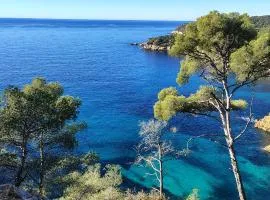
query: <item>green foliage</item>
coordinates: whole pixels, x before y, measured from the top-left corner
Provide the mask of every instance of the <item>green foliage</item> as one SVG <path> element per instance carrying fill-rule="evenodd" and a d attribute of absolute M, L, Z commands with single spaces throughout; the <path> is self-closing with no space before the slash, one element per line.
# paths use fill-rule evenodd
<path fill-rule="evenodd" d="M 207 102 L 211 97 L 211 92 L 215 92 L 213 88 L 205 87 L 201 87 L 196 93 L 191 95 L 188 97 L 182 96 L 184 95 L 179 95 L 176 89 L 170 88 L 164 89 L 160 92 L 159 97 L 161 93 L 162 98 L 159 98 L 159 99 L 154 106 L 154 112 L 155 118 L 159 119 L 160 120 L 168 120 L 172 117 L 176 115 L 177 112 L 189 112 L 196 111 L 211 110 L 213 109 L 211 105 Z M 173 92 L 167 93 L 168 90 Z"/>
<path fill-rule="evenodd" d="M 175 31 L 182 32 L 183 33 L 184 32 L 186 27 L 188 23 L 185 23 L 177 27 Z"/>
<path fill-rule="evenodd" d="M 75 123 L 69 124 L 63 127 L 61 131 L 58 132 L 60 133 L 55 136 L 57 137 L 53 137 L 53 139 L 51 142 L 52 145 L 54 143 L 60 145 L 65 148 L 70 149 L 76 148 L 77 144 L 76 134 L 81 131 L 87 128 L 87 124 L 84 122 L 80 122 L 82 123 Z"/>
<path fill-rule="evenodd" d="M 64 180 L 69 183 L 69 187 L 65 190 L 64 195 L 61 199 L 66 200 L 80 199 L 95 200 L 102 200 L 106 199 L 108 200 L 123 199 L 123 193 L 117 188 L 122 182 L 122 180 L 119 167 L 110 165 L 106 166 L 106 172 L 102 177 L 101 173 L 101 169 L 100 165 L 95 165 L 89 167 L 84 173 L 74 172 L 69 175 Z"/>
<path fill-rule="evenodd" d="M 181 69 L 177 77 L 177 83 L 180 85 L 187 84 L 191 76 L 198 73 L 210 86 L 202 87 L 195 93 L 187 97 L 178 94 L 177 90 L 172 88 L 162 90 L 159 94 L 158 99 L 154 107 L 154 114 L 157 119 L 168 120 L 178 112 L 197 113 L 205 113 L 215 111 L 219 108 L 224 110 L 226 102 L 225 94 L 229 92 L 230 98 L 230 110 L 246 109 L 247 103 L 243 100 L 232 100 L 234 92 L 246 85 L 252 84 L 261 79 L 270 76 L 270 44 L 269 29 L 261 30 L 258 34 L 248 15 L 235 13 L 224 14 L 214 11 L 207 15 L 199 18 L 198 20 L 187 25 L 183 34 L 176 34 L 175 42 L 170 51 L 170 54 L 176 56 L 186 56 L 181 65 Z"/>
<path fill-rule="evenodd" d="M 248 103 L 244 100 L 242 99 L 238 99 L 240 100 L 232 100 L 231 102 L 231 106 L 233 110 L 243 110 L 247 108 L 248 107 Z"/>
<path fill-rule="evenodd" d="M 171 35 L 164 35 L 166 36 L 162 36 L 151 38 L 147 41 L 147 44 L 150 44 L 158 46 L 170 46 L 172 45 L 174 41 L 174 37 Z"/>
<path fill-rule="evenodd" d="M 168 94 L 159 100 L 154 106 L 154 112 L 155 118 L 156 118 L 160 120 L 168 120 L 173 116 L 177 113 L 176 112 L 182 108 L 185 101 L 185 97 L 184 96 L 180 96 L 173 94 Z M 166 90 L 168 89 L 165 89 L 160 92 L 166 94 Z M 162 93 L 161 97 L 163 95 Z"/>
<path fill-rule="evenodd" d="M 192 58 L 187 56 L 186 58 L 181 64 L 180 72 L 178 74 L 176 81 L 179 85 L 182 85 L 188 83 L 188 81 L 191 75 L 197 72 L 200 68 L 200 64 L 197 60 L 193 59 Z"/>
<path fill-rule="evenodd" d="M 171 95 L 172 96 L 176 96 L 178 95 L 178 91 L 175 89 L 177 88 L 171 87 L 164 89 L 161 91 L 160 92 L 158 95 L 158 99 L 160 100 L 164 100 L 167 96 Z"/>
<path fill-rule="evenodd" d="M 64 96 L 62 86 L 57 83 L 47 83 L 45 79 L 41 78 L 35 78 L 31 84 L 25 85 L 22 89 L 13 86 L 6 89 L 3 96 L 3 103 L 0 109 L 0 148 L 8 151 L 0 157 L 7 157 L 9 153 L 9 164 L 13 164 L 16 171 L 15 184 L 18 186 L 26 179 L 31 182 L 30 176 L 39 172 L 41 178 L 48 182 L 46 176 L 54 166 L 64 155 L 66 149 L 70 149 L 75 147 L 77 143 L 75 134 L 87 126 L 83 123 L 78 123 L 74 122 L 77 116 L 81 103 L 79 99 L 69 96 Z M 16 162 L 11 162 L 11 158 L 13 161 L 16 154 Z M 58 148 L 57 152 L 53 149 Z M 40 155 L 38 158 L 37 153 Z M 53 177 L 48 175 L 52 179 Z"/>
<path fill-rule="evenodd" d="M 238 83 L 239 82 L 243 82 L 247 81 L 258 80 L 263 77 L 267 76 L 268 73 L 269 75 L 270 63 L 270 31 L 269 29 L 265 29 L 260 32 L 257 37 L 256 40 L 252 40 L 249 44 L 244 46 L 236 51 L 231 55 L 231 68 L 232 72 L 236 75 Z"/>
<path fill-rule="evenodd" d="M 67 155 L 59 157 L 59 156 L 54 157 L 50 157 L 48 160 L 50 163 L 49 169 L 46 174 L 45 178 L 46 186 L 46 196 L 50 198 L 54 198 L 63 196 L 63 191 L 68 187 L 70 183 L 64 180 L 66 179 L 66 175 L 78 170 L 82 170 L 86 168 L 99 162 L 99 158 L 97 154 L 93 152 L 91 152 L 84 155 Z"/>
<path fill-rule="evenodd" d="M 218 55 L 223 49 L 221 48 L 225 47 L 232 51 L 244 45 L 248 41 L 252 39 L 256 36 L 256 32 L 254 27 L 249 19 L 248 15 L 240 15 L 236 13 L 224 14 L 219 13 L 215 11 L 207 15 L 200 18 L 195 22 L 191 23 L 186 26 L 184 34 L 180 34 L 176 36 L 176 40 L 170 52 L 171 55 L 179 56 L 180 55 L 186 55 L 191 53 L 197 55 L 196 59 L 204 58 L 204 53 L 201 54 L 202 51 L 206 53 L 216 54 Z M 238 38 L 231 45 L 227 45 L 232 37 Z"/>
<path fill-rule="evenodd" d="M 210 103 L 213 99 L 213 95 L 220 96 L 215 88 L 207 86 L 201 86 L 199 90 L 195 94 L 191 94 L 191 95 L 187 97 L 178 94 L 177 90 L 174 88 L 168 88 L 161 90 L 158 96 L 158 100 L 154 106 L 154 114 L 156 119 L 163 120 L 169 120 L 179 112 L 196 114 L 208 112 L 212 112 L 216 110 L 214 106 Z M 247 102 L 244 100 L 238 99 L 240 100 L 234 100 L 231 102 L 233 110 L 244 110 L 247 106 Z"/>
<path fill-rule="evenodd" d="M 153 44 L 158 46 L 167 47 L 171 47 L 174 43 L 175 39 L 175 35 L 171 34 L 170 35 L 160 36 L 152 38 L 151 38 L 146 42 L 149 44 Z M 268 15 L 264 15 L 266 16 L 252 16 L 250 19 L 256 29 L 258 29 L 265 28 L 270 26 L 270 16 Z M 178 32 L 184 33 L 186 29 L 186 26 L 190 23 L 185 23 L 187 24 L 183 24 L 177 27 L 175 31 Z"/>
<path fill-rule="evenodd" d="M 166 47 L 167 48 L 172 46 L 174 42 L 174 37 L 171 33 L 170 35 L 160 36 L 152 38 L 150 38 L 147 42 L 147 44 L 152 45 L 163 47 Z"/>

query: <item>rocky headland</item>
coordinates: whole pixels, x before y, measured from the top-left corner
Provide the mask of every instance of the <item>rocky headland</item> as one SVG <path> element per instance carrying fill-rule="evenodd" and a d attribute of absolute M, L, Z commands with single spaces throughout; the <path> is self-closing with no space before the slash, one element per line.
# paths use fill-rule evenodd
<path fill-rule="evenodd" d="M 131 45 L 135 45 L 140 47 L 145 50 L 149 51 L 164 52 L 168 52 L 173 44 L 174 42 L 174 38 L 175 34 L 183 34 L 184 29 L 187 24 L 188 23 L 185 23 L 178 27 L 173 31 L 170 34 L 162 36 L 154 37 L 149 39 L 145 42 L 139 43 L 131 43 Z"/>

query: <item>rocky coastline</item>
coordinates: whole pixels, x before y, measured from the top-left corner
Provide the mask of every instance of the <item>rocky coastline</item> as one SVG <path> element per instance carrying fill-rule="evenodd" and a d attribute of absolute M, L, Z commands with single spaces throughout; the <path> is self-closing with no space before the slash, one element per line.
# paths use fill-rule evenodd
<path fill-rule="evenodd" d="M 162 36 L 154 37 L 149 39 L 145 42 L 139 43 L 131 43 L 131 45 L 138 46 L 142 49 L 149 51 L 160 52 L 168 52 L 173 44 L 174 40 L 174 36 L 177 34 L 183 34 L 183 32 L 187 24 L 187 23 L 176 28 L 176 30 L 172 31 L 170 34 Z"/>
<path fill-rule="evenodd" d="M 142 42 L 144 43 L 133 43 L 130 45 L 138 46 L 142 49 L 149 51 L 164 52 L 168 52 L 170 48 L 170 46 L 157 45 L 146 42 Z"/>

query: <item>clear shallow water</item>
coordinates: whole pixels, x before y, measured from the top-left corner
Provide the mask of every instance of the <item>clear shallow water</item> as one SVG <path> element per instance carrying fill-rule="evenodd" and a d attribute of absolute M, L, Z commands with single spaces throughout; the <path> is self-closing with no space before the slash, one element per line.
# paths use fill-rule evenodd
<path fill-rule="evenodd" d="M 176 86 L 175 80 L 179 67 L 179 61 L 164 54 L 145 52 L 134 46 L 130 46 L 129 43 L 143 41 L 150 37 L 169 33 L 181 22 L 152 22 L 130 21 L 92 21 L 38 20 L 0 19 L 0 89 L 2 90 L 9 85 L 22 85 L 30 82 L 33 77 L 42 76 L 51 81 L 59 81 L 65 88 L 65 93 L 80 97 L 83 102 L 80 115 L 80 119 L 88 122 L 89 128 L 78 136 L 80 142 L 76 152 L 85 152 L 93 150 L 99 153 L 103 161 L 121 164 L 123 168 L 123 174 L 128 180 L 125 184 L 140 187 L 152 187 L 155 183 L 151 178 L 143 176 L 146 169 L 131 165 L 134 158 L 133 146 L 137 143 L 138 122 L 153 117 L 152 107 L 156 99 L 156 95 L 163 87 Z M 202 199 L 237 199 L 233 178 L 226 149 L 205 139 L 198 139 L 192 143 L 193 153 L 187 157 L 167 163 L 166 167 L 165 188 L 171 195 L 184 196 L 194 188 L 199 188 Z M 237 145 L 242 173 L 248 193 L 249 199 L 260 200 L 270 196 L 270 156 L 261 151 L 261 147 L 268 138 L 251 127 L 248 132 Z M 179 133 L 171 137 L 178 148 L 182 148 L 187 140 L 192 135 L 221 131 L 210 119 L 179 116 L 171 122 L 172 126 L 177 126 Z M 267 114 L 270 110 L 270 85 L 265 81 L 259 85 L 254 92 L 255 96 L 254 107 L 255 116 L 259 118 Z M 193 78 L 190 85 L 179 89 L 182 93 L 187 94 L 194 92 L 200 83 L 197 78 Z M 233 129 L 238 130 L 243 122 L 237 115 Z M 250 93 L 248 89 L 238 94 L 243 98 L 250 99 Z"/>

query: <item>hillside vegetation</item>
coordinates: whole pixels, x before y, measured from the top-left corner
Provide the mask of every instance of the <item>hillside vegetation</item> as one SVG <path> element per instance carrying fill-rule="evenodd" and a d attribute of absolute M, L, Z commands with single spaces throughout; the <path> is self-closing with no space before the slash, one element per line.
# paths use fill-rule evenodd
<path fill-rule="evenodd" d="M 255 16 L 251 17 L 251 19 L 255 25 L 257 29 L 258 28 L 262 28 L 265 27 L 270 26 L 270 15 L 266 15 L 264 16 Z"/>

